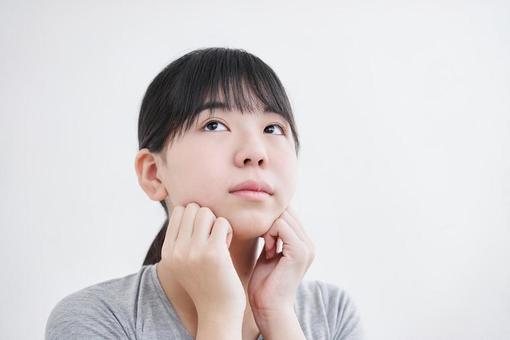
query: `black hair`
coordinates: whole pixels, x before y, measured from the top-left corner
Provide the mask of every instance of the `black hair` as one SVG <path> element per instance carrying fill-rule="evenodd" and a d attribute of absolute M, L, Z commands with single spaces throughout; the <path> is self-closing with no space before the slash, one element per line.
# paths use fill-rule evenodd
<path fill-rule="evenodd" d="M 228 110 L 248 111 L 252 112 L 263 105 L 262 109 L 281 115 L 290 125 L 295 144 L 296 154 L 299 155 L 299 140 L 291 106 L 283 86 L 274 71 L 259 58 L 242 49 L 214 47 L 194 50 L 180 57 L 165 67 L 152 81 L 148 87 L 142 101 L 138 121 L 138 134 L 139 150 L 146 148 L 153 153 L 160 153 L 173 139 L 186 132 L 195 121 L 200 112 L 206 107 L 211 111 L 218 107 Z M 166 212 L 166 220 L 150 246 L 146 255 L 143 265 L 155 264 L 161 260 L 161 251 L 169 219 L 168 208 L 164 200 L 160 202 Z M 166 162 L 165 153 L 162 158 Z"/>

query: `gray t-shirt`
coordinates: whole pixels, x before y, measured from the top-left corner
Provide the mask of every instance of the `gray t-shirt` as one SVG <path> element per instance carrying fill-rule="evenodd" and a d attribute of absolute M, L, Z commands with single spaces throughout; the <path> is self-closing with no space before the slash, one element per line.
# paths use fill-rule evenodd
<path fill-rule="evenodd" d="M 62 339 L 172 339 L 193 340 L 192 336 L 187 331 L 161 286 L 157 274 L 155 265 L 145 265 L 138 272 L 126 276 L 102 282 L 82 289 L 65 297 L 54 306 L 47 321 L 45 332 L 45 340 Z M 310 281 L 302 280 L 296 294 L 294 309 L 306 339 L 364 340 L 360 319 L 353 302 L 343 290 L 332 284 L 316 280 Z M 261 334 L 257 340 L 264 339 Z"/>

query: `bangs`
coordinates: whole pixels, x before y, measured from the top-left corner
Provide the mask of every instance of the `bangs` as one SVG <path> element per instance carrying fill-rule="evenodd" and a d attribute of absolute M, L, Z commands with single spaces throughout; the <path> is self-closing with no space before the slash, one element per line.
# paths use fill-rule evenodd
<path fill-rule="evenodd" d="M 298 149 L 299 143 L 291 106 L 283 86 L 277 76 L 271 68 L 259 58 L 241 49 L 222 48 L 218 47 L 195 50 L 184 55 L 173 62 L 160 72 L 149 86 L 145 97 L 142 103 L 141 111 L 152 111 L 162 116 L 169 115 L 166 126 L 154 127 L 154 130 L 164 129 L 166 138 L 165 146 L 177 136 L 181 135 L 191 128 L 202 111 L 208 109 L 211 113 L 216 109 L 222 109 L 228 111 L 252 112 L 257 111 L 276 113 L 283 117 L 290 125 Z M 147 122 L 151 125 L 157 122 Z"/>
<path fill-rule="evenodd" d="M 276 75 L 267 64 L 258 58 L 242 50 L 219 49 L 209 49 L 201 53 L 196 51 L 190 55 L 190 60 L 180 69 L 180 73 L 176 78 L 175 94 L 174 113 L 184 118 L 182 126 L 184 130 L 188 130 L 202 111 L 207 109 L 212 113 L 216 108 L 232 111 L 236 110 L 242 113 L 260 110 L 264 112 L 272 112 L 282 115 L 287 121 L 292 120 L 292 109 L 283 87 Z"/>

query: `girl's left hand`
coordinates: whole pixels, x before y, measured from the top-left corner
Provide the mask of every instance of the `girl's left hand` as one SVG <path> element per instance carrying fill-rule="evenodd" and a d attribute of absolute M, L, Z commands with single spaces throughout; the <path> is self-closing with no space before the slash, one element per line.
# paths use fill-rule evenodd
<path fill-rule="evenodd" d="M 274 221 L 270 229 L 262 236 L 265 241 L 265 245 L 256 263 L 248 284 L 248 298 L 255 318 L 268 318 L 285 313 L 293 313 L 293 307 L 297 289 L 305 273 L 313 261 L 315 254 L 314 246 L 298 219 L 293 209 L 288 208 Z M 277 241 L 279 237 L 283 242 L 282 252 L 277 253 Z"/>

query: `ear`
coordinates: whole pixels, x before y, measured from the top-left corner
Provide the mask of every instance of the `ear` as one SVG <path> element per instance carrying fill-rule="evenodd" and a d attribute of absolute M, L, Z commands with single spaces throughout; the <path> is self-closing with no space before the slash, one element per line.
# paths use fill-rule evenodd
<path fill-rule="evenodd" d="M 162 166 L 151 152 L 146 148 L 139 150 L 135 158 L 134 166 L 138 179 L 138 183 L 151 200 L 158 201 L 164 200 L 167 196 L 167 190 L 158 175 L 158 166 Z"/>

